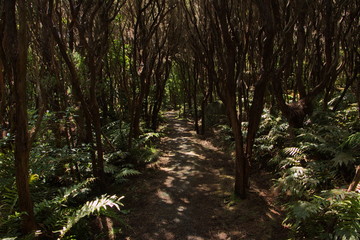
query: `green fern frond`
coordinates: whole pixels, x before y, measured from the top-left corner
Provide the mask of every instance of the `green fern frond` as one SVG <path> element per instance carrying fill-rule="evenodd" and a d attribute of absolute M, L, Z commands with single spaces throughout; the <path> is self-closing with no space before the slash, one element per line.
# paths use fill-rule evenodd
<path fill-rule="evenodd" d="M 147 147 L 149 148 L 146 148 L 143 154 L 142 158 L 145 163 L 149 163 L 154 162 L 159 158 L 160 152 L 158 149 L 151 147 Z"/>
<path fill-rule="evenodd" d="M 150 133 L 146 133 L 142 135 L 141 135 L 137 141 L 137 145 L 139 146 L 144 145 L 148 143 L 150 143 L 154 140 L 161 137 L 161 133 L 149 132 Z"/>
<path fill-rule="evenodd" d="M 105 164 L 104 168 L 104 172 L 106 173 L 113 174 L 119 171 L 119 167 L 112 165 L 114 164 L 107 164 L 109 163 Z"/>
<path fill-rule="evenodd" d="M 128 168 L 123 168 L 116 176 L 116 178 L 123 178 L 131 176 L 139 175 L 142 173 L 137 170 Z"/>
<path fill-rule="evenodd" d="M 14 210 L 18 200 L 18 196 L 16 188 L 11 188 L 5 187 L 2 195 L 3 199 L 2 202 L 4 203 L 2 206 L 3 209 L 6 209 L 6 211 L 8 214 L 12 214 Z"/>
<path fill-rule="evenodd" d="M 94 178 L 89 178 L 84 181 L 71 187 L 60 190 L 59 191 L 58 195 L 50 200 L 45 199 L 40 202 L 35 204 L 34 209 L 35 214 L 37 218 L 42 220 L 41 221 L 46 229 L 56 229 L 60 226 L 64 225 L 66 221 L 66 216 L 71 215 L 74 210 L 67 206 L 69 199 L 73 198 L 83 193 L 88 190 L 88 185 L 94 181 Z"/>
<path fill-rule="evenodd" d="M 293 205 L 292 212 L 297 220 L 304 220 L 316 214 L 321 211 L 321 205 L 320 205 L 316 203 L 304 201 L 298 201 L 297 203 Z"/>
<path fill-rule="evenodd" d="M 113 152 L 105 155 L 104 157 L 107 162 L 117 160 L 117 161 L 120 160 L 124 159 L 130 154 L 127 152 L 125 152 L 121 150 L 118 151 L 114 152 Z"/>
<path fill-rule="evenodd" d="M 57 197 L 63 200 L 61 201 L 68 201 L 66 200 L 70 197 L 74 197 L 83 191 L 78 191 L 81 189 L 85 188 L 90 184 L 92 183 L 97 179 L 93 178 L 89 178 L 84 181 L 78 184 L 72 186 L 68 188 L 63 189 L 61 194 L 62 196 Z"/>
<path fill-rule="evenodd" d="M 300 148 L 296 147 L 287 147 L 289 148 L 284 148 L 283 151 L 286 155 L 294 157 L 295 156 L 302 154 L 302 150 Z"/>
<path fill-rule="evenodd" d="M 358 151 L 360 152 L 360 132 L 357 132 L 357 133 L 350 135 L 347 139 L 340 147 L 342 149 L 344 149 L 349 148 L 353 150 Z"/>
<path fill-rule="evenodd" d="M 66 225 L 60 230 L 55 232 L 61 233 L 60 234 L 59 239 L 63 238 L 66 233 L 81 219 L 88 216 L 98 213 L 103 209 L 107 209 L 107 207 L 114 208 L 115 208 L 120 211 L 120 206 L 124 205 L 120 202 L 123 197 L 118 197 L 115 195 L 109 196 L 105 194 L 106 195 L 103 195 L 99 198 L 97 198 L 93 201 L 87 202 L 78 210 L 73 213 L 68 219 Z"/>
<path fill-rule="evenodd" d="M 348 166 L 353 163 L 355 162 L 355 158 L 350 154 L 345 152 L 339 152 L 332 160 L 334 168 L 335 167 Z"/>
<path fill-rule="evenodd" d="M 304 142 L 321 143 L 326 142 L 322 137 L 322 136 L 315 133 L 308 132 L 304 132 L 306 133 L 303 133 L 297 136 L 297 138 L 300 142 Z"/>

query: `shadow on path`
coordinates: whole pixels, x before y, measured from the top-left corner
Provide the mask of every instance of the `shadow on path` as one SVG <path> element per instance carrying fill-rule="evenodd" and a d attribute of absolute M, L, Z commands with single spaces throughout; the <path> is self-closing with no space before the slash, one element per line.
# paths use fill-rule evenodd
<path fill-rule="evenodd" d="M 231 206 L 228 200 L 231 193 L 233 180 L 230 157 L 217 148 L 210 142 L 197 138 L 189 121 L 176 119 L 176 112 L 169 112 L 166 116 L 168 123 L 165 131 L 166 137 L 162 138 L 159 148 L 161 149 L 162 155 L 156 165 L 149 168 L 142 175 L 137 178 L 126 196 L 125 207 L 130 210 L 127 221 L 130 227 L 124 231 L 124 239 L 138 240 L 174 240 L 241 239 L 283 239 L 279 234 L 282 230 L 279 219 L 279 213 L 266 196 L 271 192 L 257 188 L 256 183 L 249 195 L 249 200 L 243 200 Z"/>

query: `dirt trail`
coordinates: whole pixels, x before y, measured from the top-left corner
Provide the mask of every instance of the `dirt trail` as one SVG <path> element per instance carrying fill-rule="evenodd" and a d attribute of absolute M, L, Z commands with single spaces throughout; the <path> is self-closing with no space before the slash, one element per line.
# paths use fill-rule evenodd
<path fill-rule="evenodd" d="M 273 204 L 270 192 L 258 188 L 256 182 L 252 182 L 252 188 L 249 195 L 249 200 L 243 200 L 232 205 L 229 201 L 233 183 L 232 164 L 230 158 L 208 141 L 199 139 L 192 130 L 193 126 L 185 120 L 176 119 L 176 112 L 169 112 L 166 116 L 168 123 L 165 131 L 166 137 L 162 138 L 159 148 L 161 149 L 162 155 L 156 164 L 150 167 L 137 179 L 127 194 L 125 204 L 126 208 L 131 210 L 126 220 L 130 227 L 125 229 L 124 238 L 130 240 L 197 240 L 220 239 L 283 239 L 282 229 L 280 224 L 278 211 Z M 268 180 L 267 176 L 259 176 L 264 178 Z"/>

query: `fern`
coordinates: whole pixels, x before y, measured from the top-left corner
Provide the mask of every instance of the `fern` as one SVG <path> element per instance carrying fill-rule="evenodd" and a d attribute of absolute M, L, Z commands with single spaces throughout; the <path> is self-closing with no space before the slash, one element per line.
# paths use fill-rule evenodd
<path fill-rule="evenodd" d="M 35 204 L 34 209 L 35 214 L 38 222 L 41 222 L 43 226 L 46 230 L 50 231 L 57 228 L 65 224 L 66 220 L 65 218 L 71 214 L 73 210 L 69 206 L 69 202 L 73 199 L 81 194 L 85 195 L 84 194 L 89 191 L 89 185 L 94 182 L 95 178 L 89 178 L 82 182 L 73 186 L 59 190 L 57 195 L 50 200 L 46 199 L 40 202 Z"/>
<path fill-rule="evenodd" d="M 109 174 L 113 174 L 119 171 L 119 167 L 112 164 L 106 163 L 104 166 L 104 172 Z"/>
<path fill-rule="evenodd" d="M 68 188 L 67 188 L 60 190 L 61 195 L 56 199 L 54 200 L 56 201 L 60 200 L 63 201 L 67 201 L 70 197 L 74 197 L 78 195 L 79 193 L 84 192 L 80 190 L 88 190 L 87 186 L 88 186 L 96 180 L 95 178 L 89 178 L 84 181 L 78 184 L 76 184 Z"/>
<path fill-rule="evenodd" d="M 142 173 L 134 169 L 129 166 L 130 167 L 125 167 L 120 170 L 119 173 L 116 174 L 115 177 L 117 183 L 122 183 L 127 181 L 127 177 L 139 175 Z"/>
<path fill-rule="evenodd" d="M 6 209 L 7 214 L 11 214 L 13 213 L 18 200 L 18 196 L 16 188 L 11 188 L 5 187 L 5 191 L 3 193 L 3 198 L 2 202 L 4 203 L 2 206 L 3 209 Z"/>
<path fill-rule="evenodd" d="M 360 131 L 349 136 L 340 147 L 342 150 L 346 149 L 350 149 L 355 152 L 358 153 L 360 153 Z"/>
<path fill-rule="evenodd" d="M 305 192 L 308 191 L 312 192 L 320 182 L 317 179 L 313 177 L 314 175 L 312 171 L 310 169 L 304 168 L 300 166 L 295 166 L 286 170 L 283 177 L 280 179 L 278 184 L 280 188 L 283 192 L 291 193 L 291 196 L 296 197 L 300 197 L 304 196 Z"/>
<path fill-rule="evenodd" d="M 145 133 L 138 138 L 136 142 L 136 144 L 138 147 L 151 144 L 157 139 L 161 137 L 162 135 L 161 133 L 149 132 L 147 133 Z"/>
<path fill-rule="evenodd" d="M 66 225 L 60 230 L 55 232 L 61 233 L 60 234 L 59 239 L 63 238 L 66 233 L 81 219 L 88 216 L 92 215 L 96 213 L 100 213 L 102 209 L 106 209 L 107 207 L 114 208 L 115 208 L 120 211 L 120 206 L 123 206 L 121 202 L 119 201 L 124 198 L 122 197 L 117 197 L 116 195 L 110 196 L 106 195 L 102 195 L 100 198 L 96 198 L 94 201 L 86 202 L 80 209 L 76 211 L 69 217 L 68 217 Z"/>
<path fill-rule="evenodd" d="M 130 125 L 127 123 L 121 121 L 123 120 L 119 120 L 110 123 L 103 127 L 103 129 L 107 136 L 109 136 L 111 143 L 119 149 L 124 149 L 127 145 L 127 136 L 129 135 L 130 129 Z"/>
<path fill-rule="evenodd" d="M 127 177 L 141 174 L 142 173 L 134 169 L 127 168 L 123 168 L 116 176 L 118 178 L 123 178 Z"/>
<path fill-rule="evenodd" d="M 346 167 L 353 164 L 355 162 L 355 158 L 350 154 L 345 152 L 339 152 L 332 160 L 334 168 L 335 167 L 340 167 L 344 166 Z"/>
<path fill-rule="evenodd" d="M 291 156 L 293 157 L 301 154 L 302 152 L 303 151 L 299 148 L 295 147 L 290 147 L 288 148 L 284 148 L 283 152 L 287 155 Z"/>
<path fill-rule="evenodd" d="M 125 152 L 121 150 L 117 151 L 116 151 L 105 155 L 104 157 L 107 162 L 118 162 L 126 158 L 129 154 L 128 152 Z"/>
<path fill-rule="evenodd" d="M 312 216 L 315 214 L 317 214 L 322 210 L 322 206 L 319 203 L 315 202 L 299 201 L 292 205 L 291 207 L 292 215 L 293 213 L 295 219 L 297 220 L 297 224 L 298 224 L 303 221 Z"/>
<path fill-rule="evenodd" d="M 360 198 L 358 194 L 354 193 L 350 193 L 340 189 L 333 189 L 328 191 L 324 191 L 318 195 L 314 195 L 307 201 L 299 201 L 293 202 L 287 205 L 287 217 L 283 223 L 288 224 L 300 235 L 309 238 L 316 236 L 321 239 L 359 239 L 360 229 Z"/>

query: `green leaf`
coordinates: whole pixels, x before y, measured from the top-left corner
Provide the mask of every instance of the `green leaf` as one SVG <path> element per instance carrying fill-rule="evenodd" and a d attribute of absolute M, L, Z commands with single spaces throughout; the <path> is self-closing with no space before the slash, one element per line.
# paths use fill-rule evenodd
<path fill-rule="evenodd" d="M 137 170 L 128 168 L 123 168 L 116 176 L 116 178 L 122 178 L 130 176 L 139 175 L 142 173 Z"/>
<path fill-rule="evenodd" d="M 319 205 L 318 204 L 314 204 L 310 202 L 304 201 L 298 201 L 293 207 L 292 211 L 294 215 L 297 220 L 304 220 L 319 212 L 321 210 Z"/>
<path fill-rule="evenodd" d="M 350 154 L 345 152 L 340 152 L 332 159 L 333 163 L 334 168 L 335 167 L 348 166 L 350 164 L 355 162 L 355 158 Z"/>
<path fill-rule="evenodd" d="M 120 206 L 124 205 L 119 201 L 124 198 L 124 196 L 120 197 L 118 197 L 115 195 L 109 196 L 105 194 L 101 196 L 101 197 L 89 202 L 89 201 L 84 204 L 81 208 L 73 213 L 68 219 L 66 224 L 61 230 L 55 231 L 56 234 L 56 232 L 60 233 L 60 235 L 59 239 L 63 238 L 68 231 L 81 219 L 88 216 L 98 213 L 103 209 L 107 209 L 107 207 L 114 208 L 116 208 L 119 212 L 120 210 Z"/>
<path fill-rule="evenodd" d="M 288 147 L 290 148 L 286 148 L 283 150 L 285 154 L 293 157 L 294 156 L 298 155 L 302 153 L 302 150 L 300 148 L 296 147 Z"/>

